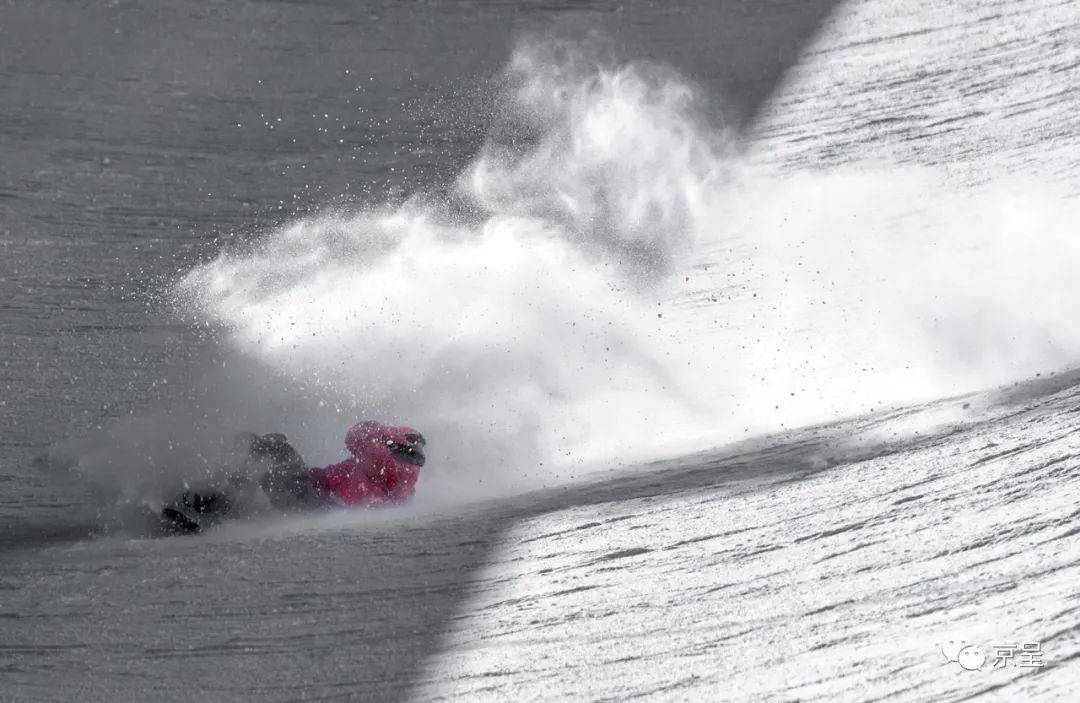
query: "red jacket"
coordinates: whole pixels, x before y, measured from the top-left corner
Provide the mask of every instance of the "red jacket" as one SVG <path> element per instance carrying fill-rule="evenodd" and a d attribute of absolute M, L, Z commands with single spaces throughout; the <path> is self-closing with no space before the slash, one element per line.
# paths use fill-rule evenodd
<path fill-rule="evenodd" d="M 364 421 L 353 426 L 346 435 L 346 445 L 352 456 L 339 463 L 322 468 L 311 469 L 308 478 L 318 499 L 329 504 L 370 507 L 406 504 L 413 498 L 420 470 L 425 460 L 423 449 L 425 441 L 418 431 L 408 427 L 394 427 L 373 421 Z"/>

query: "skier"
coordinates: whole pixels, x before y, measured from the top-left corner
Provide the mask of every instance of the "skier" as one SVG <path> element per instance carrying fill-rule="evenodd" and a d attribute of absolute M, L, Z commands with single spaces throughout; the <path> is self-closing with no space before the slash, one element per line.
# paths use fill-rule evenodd
<path fill-rule="evenodd" d="M 260 436 L 253 433 L 238 433 L 234 440 L 244 458 L 237 472 L 229 478 L 225 490 L 184 491 L 178 498 L 164 507 L 160 515 L 166 529 L 175 532 L 198 532 L 205 526 L 222 520 L 253 486 L 252 476 L 273 507 L 286 510 L 329 506 L 374 507 L 401 505 L 410 502 L 414 495 L 420 469 L 425 463 L 424 447 L 426 442 L 420 433 L 409 427 L 397 427 L 374 421 L 363 421 L 350 428 L 344 441 L 351 455 L 341 462 L 322 468 L 309 468 L 284 435 L 276 433 Z"/>

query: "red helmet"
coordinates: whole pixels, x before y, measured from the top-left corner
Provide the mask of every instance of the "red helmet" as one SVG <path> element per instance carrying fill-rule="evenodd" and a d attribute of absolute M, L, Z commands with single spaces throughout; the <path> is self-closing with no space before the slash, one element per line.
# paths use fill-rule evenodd
<path fill-rule="evenodd" d="M 359 422 L 348 430 L 345 440 L 346 448 L 359 459 L 366 458 L 376 461 L 389 458 L 422 467 L 425 462 L 424 447 L 427 441 L 417 430 L 406 426 L 390 426 L 380 422 L 368 420 Z"/>

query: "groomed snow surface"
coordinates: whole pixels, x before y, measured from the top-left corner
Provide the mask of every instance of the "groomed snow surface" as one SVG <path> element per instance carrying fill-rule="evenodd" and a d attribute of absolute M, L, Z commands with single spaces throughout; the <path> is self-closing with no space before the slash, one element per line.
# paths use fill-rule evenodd
<path fill-rule="evenodd" d="M 198 538 L 61 540 L 5 553 L 0 606 L 4 700 L 25 700 L 210 700 L 524 700 L 557 699 L 618 700 L 1067 700 L 1080 686 L 1080 608 L 1075 587 L 1080 575 L 1080 549 L 1076 536 L 1080 390 L 1073 377 L 1055 377 L 1000 391 L 749 442 L 714 453 L 651 465 L 611 479 L 475 506 L 455 514 L 351 516 L 236 524 Z M 973 672 L 945 660 L 939 646 L 956 637 L 985 650 L 986 664 Z M 1017 657 L 994 669 L 994 645 L 1039 643 L 1043 666 L 1022 667 Z"/>

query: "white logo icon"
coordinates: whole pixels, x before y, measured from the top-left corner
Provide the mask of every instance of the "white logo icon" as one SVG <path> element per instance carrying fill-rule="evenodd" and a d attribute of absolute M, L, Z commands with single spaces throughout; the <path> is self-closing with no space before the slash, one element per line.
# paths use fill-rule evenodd
<path fill-rule="evenodd" d="M 986 660 L 986 656 L 982 648 L 973 645 L 962 648 L 958 655 L 958 662 L 963 669 L 970 671 L 980 670 Z"/>
<path fill-rule="evenodd" d="M 957 663 L 964 669 L 970 671 L 979 670 L 984 665 L 986 658 L 985 652 L 981 647 L 970 644 L 965 640 L 957 638 L 950 638 L 941 644 L 941 651 L 947 661 Z"/>
<path fill-rule="evenodd" d="M 967 642 L 959 639 L 954 638 L 945 641 L 941 645 L 941 651 L 947 662 L 959 662 L 959 655 L 960 651 L 969 646 Z"/>

